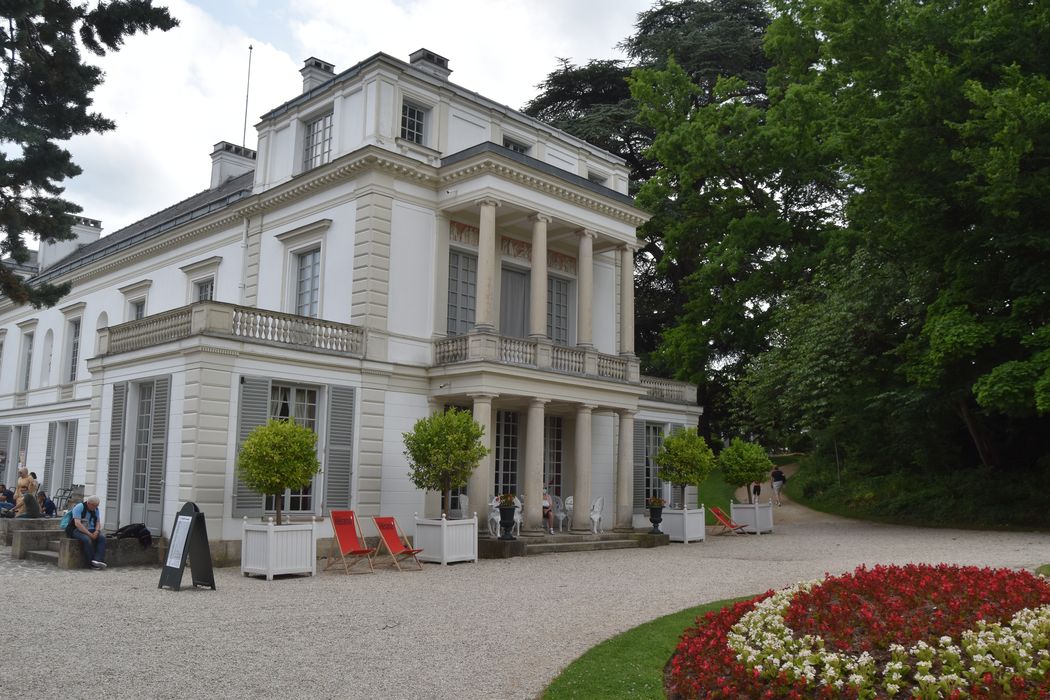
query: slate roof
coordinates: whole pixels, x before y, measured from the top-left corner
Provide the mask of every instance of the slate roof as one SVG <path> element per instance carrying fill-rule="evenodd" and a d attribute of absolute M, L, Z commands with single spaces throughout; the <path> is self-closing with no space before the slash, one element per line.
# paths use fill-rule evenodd
<path fill-rule="evenodd" d="M 157 238 L 176 227 L 222 209 L 251 194 L 254 177 L 254 170 L 232 178 L 216 188 L 204 190 L 182 201 L 78 249 L 42 273 L 30 278 L 29 282 L 44 282 L 147 240 Z"/>

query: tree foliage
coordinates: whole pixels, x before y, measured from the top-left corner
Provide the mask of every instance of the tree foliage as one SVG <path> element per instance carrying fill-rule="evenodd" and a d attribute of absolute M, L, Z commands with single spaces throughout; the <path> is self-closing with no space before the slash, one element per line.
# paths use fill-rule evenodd
<path fill-rule="evenodd" d="M 655 458 L 655 462 L 658 468 L 658 476 L 662 480 L 681 487 L 692 485 L 698 488 L 706 479 L 715 466 L 715 456 L 703 437 L 698 434 L 695 428 L 687 428 L 667 436 Z"/>
<path fill-rule="evenodd" d="M 448 513 L 451 509 L 451 490 L 464 487 L 480 461 L 490 452 L 483 444 L 484 428 L 473 419 L 470 412 L 452 407 L 446 411 L 434 414 L 416 421 L 411 432 L 403 433 L 405 448 L 404 453 L 408 459 L 411 469 L 409 475 L 413 485 L 425 490 L 439 491 L 443 494 L 444 512 Z"/>
<path fill-rule="evenodd" d="M 746 442 L 738 437 L 734 437 L 728 446 L 722 450 L 718 457 L 718 466 L 722 471 L 726 482 L 737 487 L 747 486 L 755 481 L 762 481 L 773 470 L 773 465 L 764 448 L 755 443 Z"/>
<path fill-rule="evenodd" d="M 84 49 L 98 56 L 120 49 L 125 37 L 154 29 L 167 30 L 177 25 L 166 9 L 152 6 L 152 0 L 112 0 L 108 2 L 75 2 L 71 0 L 11 0 L 0 5 L 0 69 L 3 73 L 3 94 L 0 103 L 0 228 L 5 233 L 0 243 L 0 258 L 9 257 L 18 264 L 30 259 L 25 237 L 32 236 L 44 243 L 72 239 L 71 227 L 81 207 L 62 198 L 62 181 L 82 173 L 61 143 L 76 135 L 113 129 L 115 123 L 91 109 L 91 94 L 105 79 L 102 70 L 81 60 Z M 68 291 L 68 285 L 26 285 L 9 267 L 0 262 L 0 293 L 17 304 L 30 303 L 37 307 L 52 305 Z"/>
<path fill-rule="evenodd" d="M 270 420 L 267 424 L 259 426 L 252 430 L 242 445 L 238 458 L 237 470 L 239 478 L 250 488 L 262 494 L 275 497 L 276 522 L 280 526 L 284 492 L 289 489 L 300 489 L 308 486 L 320 468 L 316 452 L 316 435 L 313 431 L 290 420 Z"/>

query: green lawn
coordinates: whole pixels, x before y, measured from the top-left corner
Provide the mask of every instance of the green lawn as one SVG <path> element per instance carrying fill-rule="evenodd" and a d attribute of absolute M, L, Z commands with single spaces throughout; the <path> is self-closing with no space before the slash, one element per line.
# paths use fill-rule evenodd
<path fill-rule="evenodd" d="M 726 483 L 722 477 L 722 472 L 717 469 L 712 471 L 699 490 L 699 502 L 707 506 L 716 505 L 728 514 L 730 508 L 729 504 L 737 487 Z M 717 522 L 708 510 L 706 517 L 706 524 L 716 526 Z"/>
<path fill-rule="evenodd" d="M 627 631 L 595 646 L 565 668 L 541 696 L 546 700 L 557 700 L 563 698 L 664 698 L 663 685 L 663 668 L 670 658 L 683 631 L 694 623 L 697 616 L 716 610 L 742 599 L 720 601 L 688 609 L 662 617 Z"/>
<path fill-rule="evenodd" d="M 1045 576 L 1050 577 L 1050 564 L 1046 564 L 1041 566 L 1036 569 L 1036 573 Z"/>

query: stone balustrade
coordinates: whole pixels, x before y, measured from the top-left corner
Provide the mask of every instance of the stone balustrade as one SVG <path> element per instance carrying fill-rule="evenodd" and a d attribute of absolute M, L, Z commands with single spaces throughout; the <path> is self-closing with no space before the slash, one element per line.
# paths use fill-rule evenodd
<path fill-rule="evenodd" d="M 649 376 L 640 376 L 640 382 L 647 390 L 648 398 L 665 401 L 695 405 L 697 400 L 697 387 L 693 384 Z"/>

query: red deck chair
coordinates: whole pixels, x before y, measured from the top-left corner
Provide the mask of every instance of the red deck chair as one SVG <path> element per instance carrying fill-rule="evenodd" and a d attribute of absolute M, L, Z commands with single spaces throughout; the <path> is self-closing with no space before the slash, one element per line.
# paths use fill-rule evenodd
<path fill-rule="evenodd" d="M 741 534 L 741 531 L 747 526 L 733 522 L 718 506 L 708 506 L 708 509 L 721 524 L 722 528 L 719 534 L 724 534 L 731 532 L 734 534 Z"/>
<path fill-rule="evenodd" d="M 350 569 L 362 560 L 367 561 L 370 571 L 375 572 L 371 561 L 377 549 L 367 547 L 361 534 L 359 523 L 353 510 L 332 510 L 330 513 L 334 536 L 327 557 L 326 570 L 341 560 L 348 576 L 351 572 Z"/>
<path fill-rule="evenodd" d="M 406 560 L 410 558 L 416 563 L 420 571 L 423 568 L 416 555 L 424 550 L 410 548 L 407 538 L 396 522 L 394 517 L 378 517 L 372 517 L 380 536 L 379 548 L 376 554 L 377 558 L 385 547 L 392 559 L 392 566 L 396 566 L 399 571 L 403 570 L 400 565 L 400 560 Z"/>

